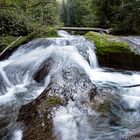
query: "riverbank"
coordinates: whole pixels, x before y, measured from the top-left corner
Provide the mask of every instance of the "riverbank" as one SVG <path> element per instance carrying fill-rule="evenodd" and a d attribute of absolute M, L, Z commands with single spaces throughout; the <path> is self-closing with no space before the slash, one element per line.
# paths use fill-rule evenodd
<path fill-rule="evenodd" d="M 3 35 L 5 36 L 0 36 L 0 60 L 7 58 L 9 56 L 20 46 L 27 43 L 32 40 L 38 38 L 49 37 L 47 38 L 52 37 L 58 37 L 57 32 L 57 28 L 55 27 L 50 27 L 46 28 L 41 28 L 32 32 L 26 36 L 20 36 L 20 39 L 19 36 L 11 36 Z"/>

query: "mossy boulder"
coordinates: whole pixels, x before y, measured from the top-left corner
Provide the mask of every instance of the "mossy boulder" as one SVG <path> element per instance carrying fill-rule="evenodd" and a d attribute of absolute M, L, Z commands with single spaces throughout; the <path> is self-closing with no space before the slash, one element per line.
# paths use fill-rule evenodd
<path fill-rule="evenodd" d="M 86 38 L 91 40 L 94 41 L 94 42 L 96 46 L 96 51 L 98 60 L 100 65 L 103 66 L 111 67 L 116 68 L 123 69 L 140 70 L 140 55 L 137 54 L 137 52 L 133 51 L 129 45 L 129 43 L 121 40 L 118 36 L 115 36 L 106 34 L 102 34 L 94 32 L 88 32 L 85 36 Z"/>
<path fill-rule="evenodd" d="M 23 140 L 29 140 L 33 139 L 38 140 L 55 140 L 56 138 L 54 134 L 53 133 L 53 122 L 51 113 L 53 108 L 57 108 L 62 105 L 63 105 L 63 101 L 60 97 L 55 95 L 51 96 L 48 94 L 50 90 L 51 89 L 47 89 L 42 92 L 42 93 L 38 98 L 31 102 L 21 107 L 20 111 L 19 112 L 18 121 L 23 122 L 24 122 L 25 126 L 23 129 Z"/>
<path fill-rule="evenodd" d="M 61 98 L 58 96 L 50 96 L 47 101 L 48 105 L 54 106 L 59 105 L 61 105 L 63 103 Z"/>

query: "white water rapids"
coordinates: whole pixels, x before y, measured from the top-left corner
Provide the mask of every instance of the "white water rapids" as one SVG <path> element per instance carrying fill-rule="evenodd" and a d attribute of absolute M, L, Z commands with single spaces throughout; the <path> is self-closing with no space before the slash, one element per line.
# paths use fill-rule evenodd
<path fill-rule="evenodd" d="M 99 114 L 87 106 L 85 107 L 86 113 L 82 111 L 76 106 L 74 101 L 69 100 L 67 107 L 60 107 L 55 113 L 55 117 L 53 118 L 54 126 L 54 132 L 58 137 L 59 140 L 113 140 L 116 135 L 120 133 L 125 133 L 131 130 L 138 128 L 136 125 L 140 118 L 139 109 L 140 111 L 140 87 L 125 88 L 125 86 L 134 85 L 140 84 L 140 72 L 122 71 L 116 71 L 112 69 L 101 68 L 98 63 L 95 52 L 95 45 L 81 36 L 73 36 L 63 31 L 59 31 L 60 38 L 52 39 L 54 38 L 46 39 L 35 40 L 27 44 L 22 46 L 16 51 L 6 60 L 0 62 L 0 106 L 8 105 L 8 106 L 17 104 L 20 106 L 27 103 L 36 98 L 37 98 L 46 87 L 49 84 L 51 76 L 58 71 L 62 67 L 64 67 L 65 63 L 71 62 L 75 63 L 84 70 L 89 77 L 93 84 L 97 85 L 101 85 L 116 86 L 121 90 L 121 94 L 125 101 L 129 104 L 129 108 L 136 111 L 133 113 L 126 113 L 127 119 L 130 119 L 130 124 L 135 123 L 135 125 L 129 128 L 129 124 L 123 124 L 119 127 L 113 127 L 101 122 L 100 122 L 99 126 L 96 124 Z M 50 57 L 61 58 L 62 59 L 55 60 L 58 65 L 53 65 L 49 73 L 46 77 L 43 83 L 38 83 L 32 78 L 38 69 L 46 59 Z M 22 130 L 15 130 L 12 136 L 12 140 L 22 140 Z M 0 117 L 6 115 L 4 112 L 0 112 Z M 0 132 L 1 134 L 1 127 Z"/>

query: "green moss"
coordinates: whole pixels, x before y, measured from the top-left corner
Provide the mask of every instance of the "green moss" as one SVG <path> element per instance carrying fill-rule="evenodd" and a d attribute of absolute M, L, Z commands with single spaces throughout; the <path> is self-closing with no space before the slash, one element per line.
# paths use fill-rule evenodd
<path fill-rule="evenodd" d="M 118 40 L 117 37 L 110 35 L 97 33 L 95 32 L 88 32 L 85 36 L 86 38 L 91 40 L 95 42 L 97 49 L 97 53 L 103 54 L 106 53 L 114 53 L 112 52 L 119 53 L 124 52 L 128 53 L 132 51 L 130 49 L 128 43 L 124 42 Z"/>
<path fill-rule="evenodd" d="M 53 105 L 53 106 L 57 105 L 61 105 L 63 103 L 62 99 L 58 96 L 50 96 L 48 99 L 48 103 L 47 101 L 48 105 Z"/>

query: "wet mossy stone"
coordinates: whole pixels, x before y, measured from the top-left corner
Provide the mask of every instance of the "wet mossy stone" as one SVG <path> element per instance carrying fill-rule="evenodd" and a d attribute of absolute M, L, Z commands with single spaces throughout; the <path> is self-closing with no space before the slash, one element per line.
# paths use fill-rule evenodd
<path fill-rule="evenodd" d="M 99 95 L 93 97 L 90 102 L 91 102 L 91 106 L 95 111 L 99 113 L 101 118 L 103 118 L 108 121 L 109 124 L 113 126 L 117 126 L 121 124 L 124 120 L 123 117 L 124 119 L 127 111 L 128 113 L 129 105 L 123 100 L 122 96 L 116 93 L 111 94 L 113 93 L 99 92 L 98 90 L 99 94 Z M 130 112 L 132 111 L 130 110 L 129 110 Z"/>
<path fill-rule="evenodd" d="M 53 122 L 51 113 L 53 109 L 53 108 L 57 108 L 64 104 L 62 99 L 58 96 L 54 95 L 51 96 L 48 94 L 51 89 L 47 88 L 49 89 L 44 90 L 40 96 L 38 98 L 27 104 L 22 106 L 19 112 L 18 119 L 17 121 L 23 122 L 25 124 L 25 128 L 23 130 L 23 140 L 56 140 L 56 137 L 54 136 L 53 129 Z"/>
<path fill-rule="evenodd" d="M 115 36 L 106 34 L 102 34 L 94 32 L 89 32 L 84 36 L 88 39 L 95 42 L 96 48 L 96 52 L 99 63 L 102 66 L 110 67 L 114 68 L 123 69 L 136 70 L 140 70 L 140 66 L 138 62 L 139 62 L 140 58 L 140 55 L 137 55 L 137 52 L 136 52 L 131 49 L 130 48 L 129 43 L 121 40 L 118 36 Z M 138 57 L 133 57 L 136 55 Z"/>
<path fill-rule="evenodd" d="M 56 96 L 51 96 L 49 97 L 47 103 L 48 101 L 48 105 L 54 105 L 52 106 L 61 105 L 63 103 L 62 99 L 60 97 Z"/>

